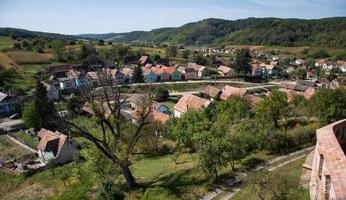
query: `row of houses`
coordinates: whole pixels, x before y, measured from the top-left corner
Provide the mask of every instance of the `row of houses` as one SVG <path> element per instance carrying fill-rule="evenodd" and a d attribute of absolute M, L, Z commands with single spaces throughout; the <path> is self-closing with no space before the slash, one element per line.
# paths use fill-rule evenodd
<path fill-rule="evenodd" d="M 317 67 L 321 67 L 324 70 L 329 71 L 335 69 L 339 69 L 341 72 L 346 73 L 346 61 L 340 60 L 339 60 L 335 62 L 327 61 L 325 59 L 321 59 L 319 60 L 315 63 L 316 68 Z"/>

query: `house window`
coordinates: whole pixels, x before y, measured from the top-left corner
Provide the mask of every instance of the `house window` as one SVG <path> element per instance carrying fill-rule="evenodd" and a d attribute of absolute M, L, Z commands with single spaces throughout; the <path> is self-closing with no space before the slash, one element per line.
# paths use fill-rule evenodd
<path fill-rule="evenodd" d="M 320 155 L 319 165 L 318 172 L 319 178 L 321 179 L 323 167 L 324 160 L 324 156 L 322 155 Z"/>

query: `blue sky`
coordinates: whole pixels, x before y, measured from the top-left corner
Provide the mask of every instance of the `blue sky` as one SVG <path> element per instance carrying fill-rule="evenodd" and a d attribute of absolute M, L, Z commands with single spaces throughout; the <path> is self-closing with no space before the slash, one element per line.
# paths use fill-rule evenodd
<path fill-rule="evenodd" d="M 136 30 L 150 30 L 155 28 L 180 26 L 186 23 L 196 21 L 207 18 L 240 19 L 251 17 L 271 17 L 294 18 L 303 18 L 307 19 L 340 16 L 346 16 L 346 0 L 93 0 L 0 0 L 0 27 L 13 27 L 39 31 L 54 32 L 68 34 L 91 33 L 125 32 Z"/>

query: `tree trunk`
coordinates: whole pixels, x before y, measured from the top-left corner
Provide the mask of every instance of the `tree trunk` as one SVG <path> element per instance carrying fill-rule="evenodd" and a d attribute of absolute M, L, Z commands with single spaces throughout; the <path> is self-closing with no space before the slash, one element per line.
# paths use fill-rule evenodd
<path fill-rule="evenodd" d="M 137 184 L 129 168 L 130 167 L 126 165 L 122 165 L 121 168 L 124 178 L 125 178 L 128 189 L 132 189 L 136 187 L 137 185 Z"/>

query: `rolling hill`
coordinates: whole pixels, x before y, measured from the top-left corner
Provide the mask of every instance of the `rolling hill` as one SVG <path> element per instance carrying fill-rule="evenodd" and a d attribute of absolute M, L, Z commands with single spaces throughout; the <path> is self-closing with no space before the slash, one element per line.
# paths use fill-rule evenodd
<path fill-rule="evenodd" d="M 22 29 L 6 28 L 0 28 L 0 35 L 7 36 L 14 32 L 18 37 L 30 38 L 31 37 L 40 37 L 70 40 L 84 39 L 95 40 L 101 39 L 118 43 L 144 43 L 152 45 L 157 44 L 163 44 L 204 45 L 212 45 L 216 46 L 227 45 L 263 45 L 294 46 L 329 47 L 336 48 L 346 48 L 346 17 L 333 17 L 335 18 L 313 19 L 309 20 L 303 19 L 260 18 L 251 18 L 236 20 L 228 20 L 211 18 L 196 22 L 186 24 L 180 27 L 172 28 L 162 28 L 149 31 L 136 31 L 125 33 L 90 34 L 70 35 L 66 35 L 54 33 L 35 32 Z"/>
<path fill-rule="evenodd" d="M 312 19 L 314 20 L 296 19 L 264 18 L 252 18 L 236 20 L 211 19 L 207 19 L 197 22 L 191 23 L 175 28 L 168 28 L 156 29 L 148 32 L 140 31 L 125 33 L 113 33 L 97 35 L 97 34 L 92 35 L 92 39 L 103 39 L 121 43 L 144 42 L 153 44 L 168 43 L 173 44 L 196 45 L 226 45 L 230 44 L 253 45 L 269 45 L 292 46 L 315 46 L 346 48 L 346 17 L 334 17 L 336 18 Z M 90 35 L 82 35 L 77 36 L 85 38 L 91 38 Z"/>

